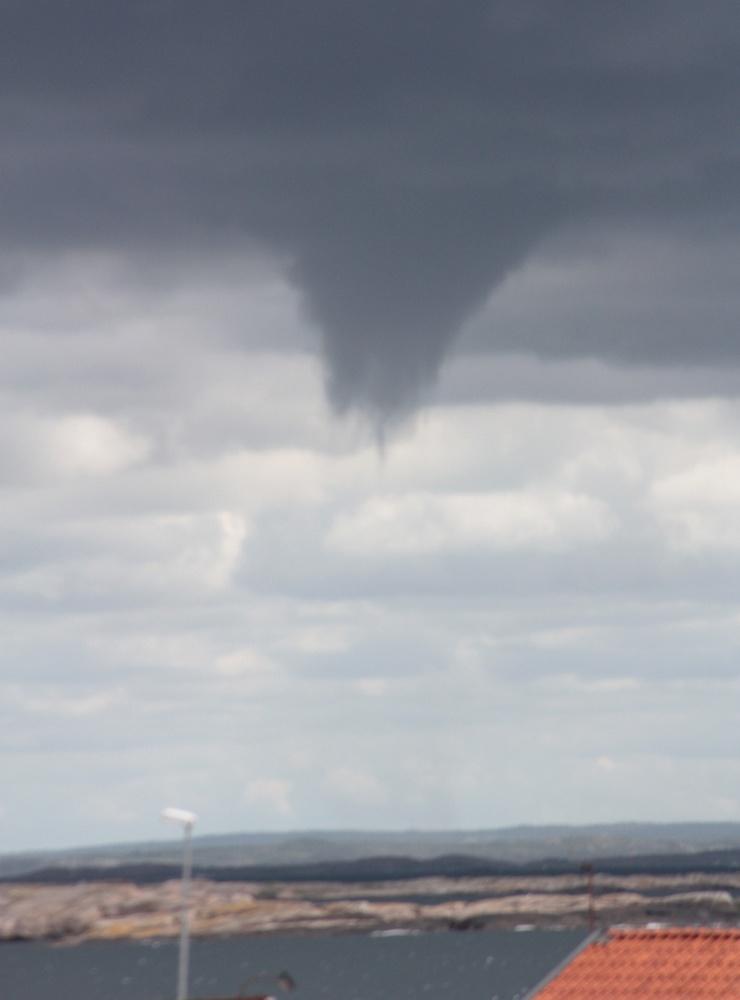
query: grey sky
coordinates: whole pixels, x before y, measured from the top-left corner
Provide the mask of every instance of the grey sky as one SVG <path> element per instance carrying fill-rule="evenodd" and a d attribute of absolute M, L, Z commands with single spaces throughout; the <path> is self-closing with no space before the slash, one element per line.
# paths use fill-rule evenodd
<path fill-rule="evenodd" d="M 737 733 L 740 450 L 738 289 L 740 19 L 734 4 L 526 2 L 287 2 L 3 3 L 0 37 L 0 333 L 3 363 L 0 373 L 0 750 L 5 778 L 0 807 L 6 847 L 156 836 L 158 807 L 170 799 L 203 812 L 207 828 L 500 824 L 533 821 L 740 817 Z M 60 806 L 53 832 L 40 821 L 49 802 Z M 392 428 L 383 455 L 375 447 L 377 424 Z"/>
<path fill-rule="evenodd" d="M 733 261 L 737 259 L 739 23 L 733 3 L 714 2 L 708 13 L 694 4 L 495 3 L 473 0 L 460 9 L 437 1 L 365 4 L 321 0 L 308 6 L 293 2 L 137 3 L 115 6 L 76 2 L 8 5 L 1 46 L 3 243 L 10 255 L 93 247 L 156 257 L 187 249 L 200 260 L 223 248 L 256 248 L 277 260 L 302 292 L 321 333 L 335 405 L 402 410 L 437 370 L 457 330 L 496 285 L 552 234 L 590 226 L 593 240 L 606 233 L 664 235 L 680 244 L 720 240 Z M 677 326 L 671 300 L 652 304 L 670 335 L 630 323 L 562 335 L 546 329 L 507 331 L 490 325 L 488 344 L 554 355 L 579 353 L 631 361 L 736 356 L 730 310 L 699 334 L 691 317 Z"/>

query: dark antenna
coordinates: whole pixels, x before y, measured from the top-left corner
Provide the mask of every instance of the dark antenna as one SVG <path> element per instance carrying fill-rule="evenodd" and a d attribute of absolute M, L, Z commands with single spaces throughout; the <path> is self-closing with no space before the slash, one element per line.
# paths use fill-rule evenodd
<path fill-rule="evenodd" d="M 581 866 L 581 872 L 587 877 L 588 907 L 588 923 L 590 932 L 594 932 L 596 928 L 596 915 L 594 893 L 594 868 L 592 863 L 583 863 Z"/>
<path fill-rule="evenodd" d="M 239 998 L 235 998 L 235 1000 L 251 1000 L 251 998 L 246 996 L 246 990 L 255 984 L 271 983 L 279 986 L 282 991 L 286 992 L 290 992 L 296 989 L 296 982 L 292 975 L 285 970 L 276 974 L 267 972 L 262 972 L 249 977 L 242 985 Z M 256 996 L 253 1000 L 260 1000 Z"/>

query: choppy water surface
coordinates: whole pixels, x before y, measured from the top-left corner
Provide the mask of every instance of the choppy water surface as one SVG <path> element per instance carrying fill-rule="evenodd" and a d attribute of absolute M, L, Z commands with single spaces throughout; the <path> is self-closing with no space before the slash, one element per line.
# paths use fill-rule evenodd
<path fill-rule="evenodd" d="M 582 941 L 582 932 L 527 932 L 445 933 L 379 937 L 353 935 L 315 938 L 291 936 L 219 939 L 192 942 L 191 991 L 192 997 L 233 996 L 251 976 L 264 970 L 277 972 L 287 968 L 298 984 L 290 1000 L 466 1000 L 517 1000 Z M 3 1000 L 171 1000 L 175 992 L 176 944 L 170 943 L 92 943 L 74 947 L 56 947 L 35 943 L 0 944 L 0 995 Z"/>

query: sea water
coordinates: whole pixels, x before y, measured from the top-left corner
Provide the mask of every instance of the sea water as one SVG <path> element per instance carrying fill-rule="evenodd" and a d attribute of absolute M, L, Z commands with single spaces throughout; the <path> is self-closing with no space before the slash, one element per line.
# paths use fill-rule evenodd
<path fill-rule="evenodd" d="M 244 937 L 192 941 L 190 995 L 195 998 L 235 996 L 243 985 L 248 993 L 269 993 L 292 1000 L 519 1000 L 582 941 L 582 931 L 530 931 L 526 932 L 482 931 L 414 934 Z M 172 941 L 156 942 L 104 942 L 59 947 L 34 942 L 0 944 L 0 1000 L 174 1000 L 178 944 Z M 296 989 L 286 996 L 270 977 L 287 970 L 296 982 Z"/>

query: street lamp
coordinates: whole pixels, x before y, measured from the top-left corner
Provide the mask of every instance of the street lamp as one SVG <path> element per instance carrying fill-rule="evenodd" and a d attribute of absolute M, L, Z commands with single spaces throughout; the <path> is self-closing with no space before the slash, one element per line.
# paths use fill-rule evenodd
<path fill-rule="evenodd" d="M 177 823 L 182 826 L 184 836 L 181 887 L 180 939 L 179 946 L 177 991 L 177 1000 L 186 1000 L 188 989 L 189 935 L 189 894 L 192 866 L 192 831 L 197 818 L 196 814 L 187 810 L 173 807 L 163 809 L 161 814 L 164 819 Z"/>

